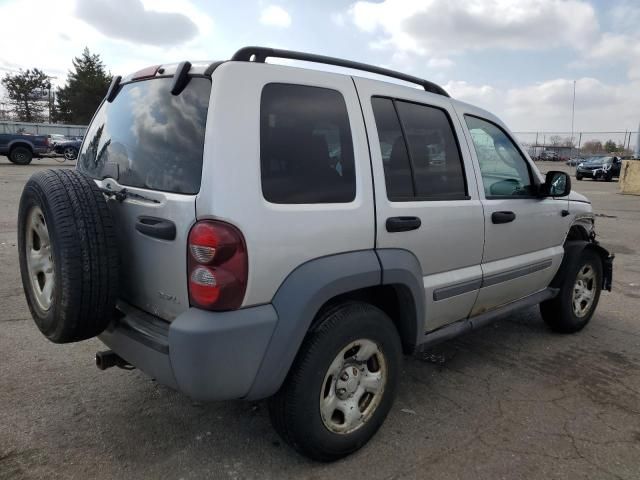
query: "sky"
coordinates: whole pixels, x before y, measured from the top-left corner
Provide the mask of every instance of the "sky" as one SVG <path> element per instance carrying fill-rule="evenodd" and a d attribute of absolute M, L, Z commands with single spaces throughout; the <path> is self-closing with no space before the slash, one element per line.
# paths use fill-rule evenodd
<path fill-rule="evenodd" d="M 375 1 L 251 0 L 247 1 L 165 0 L 0 0 L 0 76 L 24 68 L 39 68 L 55 78 L 53 83 L 62 84 L 74 56 L 79 56 L 85 46 L 102 57 L 111 74 L 127 74 L 149 65 L 182 61 L 228 59 L 240 46 L 259 45 L 331 55 L 399 70 L 439 83 L 455 98 L 477 105 L 499 115 L 514 131 L 570 131 L 573 84 L 576 80 L 575 131 L 637 131 L 640 120 L 640 0 L 391 0 Z"/>

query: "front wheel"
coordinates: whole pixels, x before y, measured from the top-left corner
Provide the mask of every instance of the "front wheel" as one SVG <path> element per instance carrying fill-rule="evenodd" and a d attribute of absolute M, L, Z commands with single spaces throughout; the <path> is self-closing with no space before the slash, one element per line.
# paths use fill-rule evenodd
<path fill-rule="evenodd" d="M 578 174 L 577 173 L 576 178 L 579 182 L 580 181 L 583 179 L 583 176 Z"/>
<path fill-rule="evenodd" d="M 598 303 L 602 287 L 603 277 L 602 260 L 597 253 L 589 249 L 584 249 L 581 253 L 569 261 L 565 266 L 567 272 L 560 286 L 560 292 L 555 298 L 540 304 L 540 309 L 543 319 L 552 330 L 562 333 L 573 333 L 579 331 L 585 327 L 593 316 Z"/>
<path fill-rule="evenodd" d="M 320 461 L 333 461 L 354 452 L 366 444 L 383 423 L 392 405 L 396 392 L 402 352 L 398 332 L 386 314 L 374 306 L 359 302 L 348 302 L 325 313 L 316 328 L 306 338 L 282 388 L 269 402 L 269 410 L 273 425 L 283 439 L 296 450 L 312 459 Z"/>

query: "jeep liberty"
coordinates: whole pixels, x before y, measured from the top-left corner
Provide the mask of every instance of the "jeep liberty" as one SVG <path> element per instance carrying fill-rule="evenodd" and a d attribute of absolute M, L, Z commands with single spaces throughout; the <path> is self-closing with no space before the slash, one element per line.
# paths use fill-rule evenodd
<path fill-rule="evenodd" d="M 543 176 L 500 119 L 484 110 L 452 99 L 441 87 L 419 78 L 365 64 L 298 52 L 251 47 L 240 49 L 229 61 L 152 66 L 125 78 L 115 77 L 84 138 L 75 170 L 48 170 L 34 174 L 24 188 L 19 209 L 19 250 L 22 279 L 28 305 L 38 327 L 49 340 L 60 344 L 98 337 L 109 349 L 96 354 L 98 368 L 133 367 L 199 401 L 267 398 L 273 425 L 290 446 L 313 459 L 331 462 L 364 446 L 385 420 L 395 397 L 403 356 L 480 327 L 516 309 L 537 305 L 551 330 L 567 333 L 580 331 L 593 316 L 602 290 L 611 290 L 613 256 L 596 242 L 591 202 L 572 190 L 569 175 L 554 170 Z M 265 63 L 272 57 L 334 65 L 390 77 L 419 87 L 343 74 Z"/>

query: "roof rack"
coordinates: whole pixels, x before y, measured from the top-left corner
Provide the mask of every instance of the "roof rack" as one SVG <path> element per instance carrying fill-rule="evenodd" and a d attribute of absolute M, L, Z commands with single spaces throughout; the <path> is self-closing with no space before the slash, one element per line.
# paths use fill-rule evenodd
<path fill-rule="evenodd" d="M 298 60 L 350 68 L 399 79 L 407 82 L 417 84 L 423 87 L 425 91 L 449 97 L 449 94 L 440 86 L 432 82 L 413 76 L 392 70 L 371 65 L 332 57 L 287 50 L 276 49 L 254 46 L 250 46 L 239 49 L 232 57 L 231 61 L 250 61 L 262 63 L 269 57 Z"/>

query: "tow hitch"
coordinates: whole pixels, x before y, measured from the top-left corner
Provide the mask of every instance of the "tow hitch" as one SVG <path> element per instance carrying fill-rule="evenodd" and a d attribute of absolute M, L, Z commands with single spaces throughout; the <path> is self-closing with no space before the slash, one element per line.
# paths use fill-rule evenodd
<path fill-rule="evenodd" d="M 134 367 L 114 352 L 110 350 L 97 352 L 95 357 L 97 369 L 104 370 L 115 366 L 122 369 L 130 370 L 134 369 Z"/>

